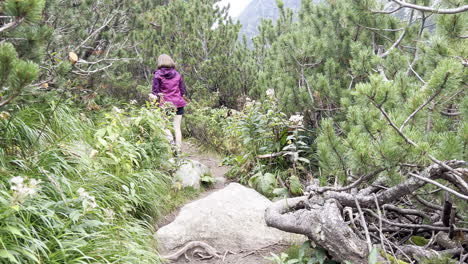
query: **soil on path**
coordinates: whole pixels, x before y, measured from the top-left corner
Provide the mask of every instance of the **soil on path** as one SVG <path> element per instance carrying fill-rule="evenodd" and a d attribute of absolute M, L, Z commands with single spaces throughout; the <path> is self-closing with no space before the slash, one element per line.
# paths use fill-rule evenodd
<path fill-rule="evenodd" d="M 183 256 L 180 257 L 178 261 L 170 263 L 179 264 L 184 264 L 188 263 L 199 264 L 271 264 L 272 262 L 265 259 L 265 257 L 270 256 L 272 252 L 278 255 L 289 247 L 289 245 L 276 244 L 263 248 L 256 248 L 240 252 L 219 252 L 223 259 L 211 259 L 201 260 L 193 258 L 188 251 L 186 255 L 191 259 L 187 259 Z M 217 184 L 201 193 L 197 199 L 203 198 L 207 196 L 211 193 L 221 189 L 227 184 L 229 183 L 225 177 L 225 175 L 229 168 L 221 165 L 221 158 L 216 154 L 203 151 L 195 144 L 190 142 L 184 142 L 182 149 L 183 157 L 188 159 L 195 160 L 209 167 L 214 178 L 220 178 Z M 164 218 L 157 226 L 161 227 L 172 222 L 178 214 L 180 210 L 177 210 Z"/>

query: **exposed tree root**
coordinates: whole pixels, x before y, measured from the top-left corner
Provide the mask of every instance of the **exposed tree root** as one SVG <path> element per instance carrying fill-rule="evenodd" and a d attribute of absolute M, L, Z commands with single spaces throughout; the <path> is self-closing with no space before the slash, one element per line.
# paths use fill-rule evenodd
<path fill-rule="evenodd" d="M 202 249 L 197 249 L 195 250 L 193 255 L 197 255 L 202 259 L 209 259 L 214 257 L 217 258 L 221 259 L 222 257 L 218 254 L 216 249 L 204 242 L 200 241 L 193 241 L 188 243 L 183 247 L 174 253 L 169 255 L 163 256 L 160 258 L 171 261 L 175 261 L 179 259 L 182 255 L 186 255 L 187 252 L 193 249 L 197 248 L 201 248 Z"/>

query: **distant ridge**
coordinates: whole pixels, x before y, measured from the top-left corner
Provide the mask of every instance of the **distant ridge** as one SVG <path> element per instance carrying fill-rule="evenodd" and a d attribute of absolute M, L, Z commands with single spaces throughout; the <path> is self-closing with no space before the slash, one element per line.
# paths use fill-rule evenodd
<path fill-rule="evenodd" d="M 237 18 L 242 25 L 241 36 L 245 34 L 249 40 L 250 39 L 258 34 L 258 27 L 262 19 L 271 19 L 274 21 L 279 18 L 279 10 L 276 3 L 276 0 L 252 0 L 241 13 Z M 285 8 L 291 8 L 296 12 L 300 9 L 301 5 L 301 0 L 283 0 Z M 401 10 L 393 14 L 393 15 L 402 19 L 408 19 L 411 9 L 405 8 Z M 385 10 L 391 10 L 398 6 L 394 3 L 393 3 L 382 0 L 377 0 L 383 2 Z M 431 4 L 430 6 L 434 7 L 440 4 L 441 0 L 431 0 Z M 314 0 L 313 3 L 319 3 L 325 0 Z"/>
<path fill-rule="evenodd" d="M 258 27 L 262 19 L 269 19 L 276 20 L 279 16 L 279 10 L 276 3 L 276 0 L 252 0 L 242 13 L 237 17 L 242 25 L 241 35 L 245 34 L 249 39 L 258 34 Z M 299 11 L 301 4 L 301 0 L 284 0 L 284 6 L 292 9 L 295 11 Z"/>

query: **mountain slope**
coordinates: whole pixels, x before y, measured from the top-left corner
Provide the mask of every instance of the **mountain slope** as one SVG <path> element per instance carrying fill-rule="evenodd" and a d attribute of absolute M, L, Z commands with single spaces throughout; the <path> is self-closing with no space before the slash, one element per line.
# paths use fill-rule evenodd
<path fill-rule="evenodd" d="M 276 0 L 252 0 L 250 3 L 238 17 L 239 20 L 242 25 L 241 34 L 246 34 L 249 39 L 254 36 L 258 33 L 258 27 L 262 19 L 271 19 L 276 20 L 279 16 L 279 10 L 276 3 Z M 292 9 L 296 11 L 300 8 L 301 4 L 301 0 L 284 0 L 284 6 Z"/>

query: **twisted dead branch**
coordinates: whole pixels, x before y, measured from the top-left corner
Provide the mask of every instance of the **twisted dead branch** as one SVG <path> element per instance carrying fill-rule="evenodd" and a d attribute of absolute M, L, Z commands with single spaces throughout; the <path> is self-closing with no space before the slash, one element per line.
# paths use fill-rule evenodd
<path fill-rule="evenodd" d="M 313 185 L 307 187 L 307 196 L 278 201 L 265 211 L 267 225 L 289 232 L 303 234 L 319 246 L 325 248 L 338 262 L 347 260 L 353 263 L 367 263 L 369 249 L 376 247 L 389 249 L 388 254 L 416 258 L 427 256 L 437 256 L 449 252 L 455 253 L 463 251 L 460 245 L 447 242 L 443 243 L 435 238 L 435 234 L 464 234 L 468 232 L 467 228 L 456 226 L 455 209 L 450 210 L 452 217 L 448 226 L 437 220 L 443 216 L 443 208 L 419 198 L 419 203 L 407 202 L 419 189 L 438 180 L 445 180 L 446 174 L 467 165 L 466 161 L 454 160 L 443 162 L 443 165 L 435 163 L 417 172 L 411 172 L 402 176 L 408 176 L 406 180 L 390 188 L 372 188 L 356 193 L 356 188 L 366 175 L 352 183 L 353 188 L 326 188 Z M 430 240 L 432 248 L 413 245 L 400 246 L 413 235 L 427 236 Z M 362 220 L 346 222 L 345 218 Z M 443 188 L 438 185 L 443 190 L 451 189 L 453 192 L 460 193 L 448 187 Z M 410 208 L 399 208 L 398 203 Z M 372 175 L 376 176 L 384 170 L 380 170 Z M 429 220 L 433 224 L 426 224 Z M 422 208 L 414 205 L 424 206 Z"/>

